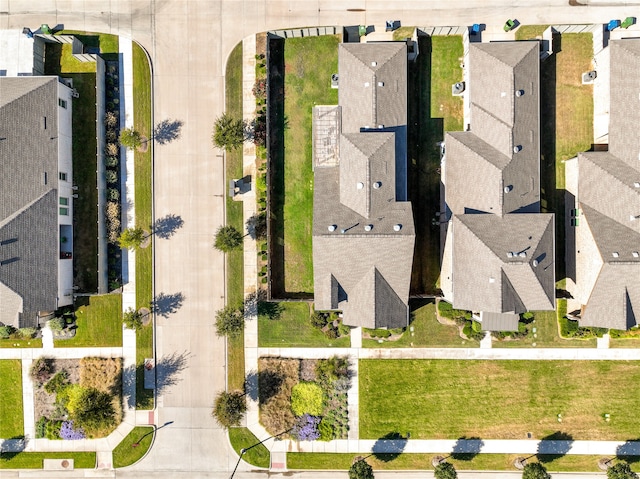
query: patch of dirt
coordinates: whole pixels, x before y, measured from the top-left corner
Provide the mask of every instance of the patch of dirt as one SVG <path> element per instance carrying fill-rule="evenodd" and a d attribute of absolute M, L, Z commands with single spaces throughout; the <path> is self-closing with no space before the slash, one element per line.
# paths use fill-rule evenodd
<path fill-rule="evenodd" d="M 266 34 L 267 33 L 263 32 L 262 33 L 258 33 L 256 36 L 256 54 L 265 54 L 266 56 Z"/>
<path fill-rule="evenodd" d="M 137 151 L 143 153 L 147 152 L 148 148 L 148 144 L 149 140 L 146 136 L 142 135 L 141 137 L 142 141 L 141 145 L 138 147 L 137 146 Z"/>
<path fill-rule="evenodd" d="M 144 230 L 144 238 L 140 244 L 140 248 L 147 248 L 151 243 L 151 232 L 145 229 Z"/>
<path fill-rule="evenodd" d="M 56 415 L 55 394 L 48 394 L 44 389 L 44 384 L 40 385 L 34 383 L 34 398 L 35 422 L 44 415 L 50 419 L 65 419 Z M 77 384 L 80 380 L 80 359 L 56 359 L 54 365 L 54 374 L 64 370 L 68 373 L 68 382 Z"/>
<path fill-rule="evenodd" d="M 142 316 L 142 325 L 144 326 L 148 325 L 151 321 L 152 317 L 150 309 L 145 307 L 141 307 L 138 311 Z"/>

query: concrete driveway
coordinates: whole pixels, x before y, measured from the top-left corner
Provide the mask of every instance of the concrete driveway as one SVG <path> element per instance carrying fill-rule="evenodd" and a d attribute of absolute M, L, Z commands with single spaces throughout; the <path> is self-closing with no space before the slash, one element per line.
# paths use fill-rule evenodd
<path fill-rule="evenodd" d="M 62 24 L 69 29 L 105 32 L 132 37 L 148 50 L 154 62 L 154 117 L 156 124 L 166 118 L 183 121 L 182 136 L 170 144 L 156 147 L 154 177 L 155 218 L 171 214 L 181 216 L 184 226 L 169 240 L 157 239 L 155 250 L 155 293 L 184 295 L 183 305 L 172 316 L 157 318 L 157 359 L 176 354 L 184 359 L 185 368 L 176 374 L 176 383 L 159 397 L 157 424 L 173 421 L 171 426 L 161 430 L 149 455 L 132 470 L 113 473 L 123 477 L 226 477 L 238 457 L 230 450 L 225 433 L 217 427 L 209 413 L 216 392 L 225 388 L 225 343 L 215 337 L 212 314 L 224 304 L 224 257 L 211 247 L 213 231 L 224 221 L 224 189 L 223 166 L 219 152 L 210 145 L 212 122 L 224 109 L 224 67 L 228 53 L 244 36 L 269 29 L 314 25 L 383 24 L 386 19 L 398 20 L 407 25 L 454 25 L 480 23 L 501 25 L 507 17 L 516 18 L 522 23 L 558 23 L 605 22 L 610 18 L 623 18 L 634 13 L 631 1 L 626 6 L 592 5 L 588 8 L 570 7 L 567 0 L 524 0 L 516 3 L 503 0 L 411 0 L 130 0 L 0 0 L 0 29 Z M 337 477 L 330 473 L 313 477 Z M 170 471 L 181 471 L 187 474 L 174 475 Z M 139 471 L 159 471 L 153 474 L 146 474 Z M 220 471 L 211 476 L 204 471 Z"/>

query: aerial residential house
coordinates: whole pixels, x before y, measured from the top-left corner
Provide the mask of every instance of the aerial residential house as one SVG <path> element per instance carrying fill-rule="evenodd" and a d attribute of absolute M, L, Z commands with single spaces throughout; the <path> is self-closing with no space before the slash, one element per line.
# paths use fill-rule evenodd
<path fill-rule="evenodd" d="M 609 151 L 585 152 L 566 162 L 567 216 L 567 288 L 572 296 L 568 303 L 568 311 L 581 325 L 626 330 L 638 324 L 640 317 L 640 137 L 637 132 L 640 124 L 640 39 L 625 39 L 610 42 L 610 94 Z"/>
<path fill-rule="evenodd" d="M 344 324 L 372 328 L 395 328 L 407 326 L 409 315 L 408 301 L 414 250 L 415 234 L 411 204 L 407 200 L 406 126 L 407 122 L 407 47 L 405 42 L 381 42 L 377 43 L 348 43 L 339 45 L 339 106 L 317 106 L 313 112 L 314 195 L 313 228 L 314 297 L 316 310 L 341 310 Z"/>
<path fill-rule="evenodd" d="M 468 62 L 469 80 L 467 87 L 470 121 L 466 132 L 448 132 L 445 137 L 445 156 L 442 162 L 442 180 L 444 191 L 443 211 L 445 222 L 442 228 L 444 243 L 440 280 L 444 298 L 456 308 L 473 311 L 485 330 L 517 330 L 519 314 L 531 310 L 551 310 L 555 309 L 554 232 L 554 215 L 540 213 L 539 129 L 539 44 L 535 42 L 471 43 Z"/>
<path fill-rule="evenodd" d="M 71 119 L 72 91 L 55 77 L 0 77 L 0 249 L 0 322 L 17 327 L 36 327 L 41 319 L 62 306 L 72 304 L 73 273 L 72 258 L 73 251 L 72 126 Z"/>

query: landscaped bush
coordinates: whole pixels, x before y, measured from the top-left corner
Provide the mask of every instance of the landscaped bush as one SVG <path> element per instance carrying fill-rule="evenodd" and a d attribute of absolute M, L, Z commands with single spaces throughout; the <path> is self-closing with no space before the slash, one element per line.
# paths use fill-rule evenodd
<path fill-rule="evenodd" d="M 580 327 L 578 321 L 568 319 L 566 316 L 559 319 L 561 336 L 568 338 L 590 339 L 603 336 L 608 330 L 604 328 L 590 327 Z"/>
<path fill-rule="evenodd" d="M 51 394 L 55 394 L 62 390 L 68 383 L 68 375 L 67 371 L 63 370 L 57 373 L 45 384 L 44 388 L 47 393 Z"/>
<path fill-rule="evenodd" d="M 8 339 L 16 330 L 13 326 L 9 325 L 4 325 L 0 326 L 0 338 L 3 339 Z"/>
<path fill-rule="evenodd" d="M 258 79 L 255 83 L 253 89 L 253 93 L 257 100 L 265 100 L 266 98 L 266 79 L 262 78 L 264 79 Z"/>
<path fill-rule="evenodd" d="M 348 360 L 346 357 L 334 356 L 328 359 L 318 360 L 316 367 L 316 373 L 320 383 L 327 382 L 333 382 L 341 378 L 348 378 L 349 373 L 348 368 Z"/>
<path fill-rule="evenodd" d="M 48 321 L 49 327 L 52 331 L 57 331 L 57 332 L 61 331 L 65 328 L 66 324 L 64 318 L 62 317 L 55 317 Z"/>
<path fill-rule="evenodd" d="M 342 319 L 339 318 L 337 312 L 321 311 L 314 311 L 310 318 L 310 322 L 313 327 L 323 332 L 328 339 L 336 339 L 350 334 L 350 328 L 342 323 Z"/>
<path fill-rule="evenodd" d="M 42 357 L 35 360 L 32 364 L 30 371 L 30 375 L 32 380 L 40 384 L 46 383 L 51 377 L 54 371 L 55 365 L 55 360 L 52 358 L 46 358 Z"/>
<path fill-rule="evenodd" d="M 42 416 L 38 420 L 35 425 L 35 435 L 36 439 L 45 438 L 46 436 L 46 431 L 47 425 L 49 421 L 46 417 Z"/>
<path fill-rule="evenodd" d="M 109 358 L 85 357 L 80 360 L 80 385 L 87 388 L 93 388 L 106 393 L 115 393 L 120 389 L 122 364 L 121 358 Z"/>
<path fill-rule="evenodd" d="M 23 327 L 25 328 L 21 328 L 17 331 L 22 338 L 27 339 L 33 338 L 36 334 L 37 333 L 37 329 L 32 327 Z"/>
<path fill-rule="evenodd" d="M 59 434 L 61 439 L 66 440 L 78 440 L 86 438 L 84 431 L 80 428 L 74 429 L 74 421 L 64 421 L 61 425 Z"/>
<path fill-rule="evenodd" d="M 448 319 L 452 319 L 458 323 L 462 323 L 466 320 L 470 320 L 472 316 L 470 311 L 454 309 L 452 305 L 445 301 L 438 301 L 438 311 L 439 315 Z"/>
<path fill-rule="evenodd" d="M 105 179 L 108 185 L 109 184 L 114 184 L 116 183 L 118 178 L 116 172 L 111 170 L 106 170 L 105 173 Z"/>
<path fill-rule="evenodd" d="M 117 425 L 117 418 L 111 395 L 98 390 L 94 388 L 85 388 L 78 386 L 69 399 L 67 406 L 71 418 L 76 426 L 84 429 L 88 436 L 97 435 L 102 435 L 111 430 Z"/>
<path fill-rule="evenodd" d="M 308 359 L 302 359 L 300 362 L 299 377 L 301 381 L 316 381 L 316 360 Z"/>
<path fill-rule="evenodd" d="M 316 311 L 311 315 L 310 320 L 312 326 L 317 329 L 321 329 L 327 325 L 329 321 L 329 316 L 325 313 L 321 313 Z"/>
<path fill-rule="evenodd" d="M 45 428 L 45 439 L 56 440 L 60 439 L 60 432 L 63 421 L 59 420 L 53 420 L 47 422 Z"/>
<path fill-rule="evenodd" d="M 318 385 L 312 382 L 302 382 L 295 385 L 292 390 L 291 397 L 291 408 L 296 416 L 301 416 L 306 413 L 310 414 L 314 416 L 318 416 L 322 414 L 324 406 L 324 396 L 322 388 Z"/>
<path fill-rule="evenodd" d="M 119 160 L 117 156 L 107 156 L 105 159 L 105 165 L 108 167 L 114 168 L 118 166 L 119 162 Z"/>
<path fill-rule="evenodd" d="M 318 430 L 318 426 L 321 420 L 320 418 L 307 414 L 303 414 L 296 422 L 291 434 L 296 439 L 304 441 L 312 441 L 316 440 L 321 436 Z"/>
<path fill-rule="evenodd" d="M 481 325 L 479 331 L 475 329 L 473 323 L 477 323 L 472 320 L 466 320 L 462 331 L 465 336 L 470 339 L 478 341 L 482 340 L 485 334 L 481 330 Z"/>
<path fill-rule="evenodd" d="M 266 430 L 272 434 L 278 434 L 293 427 L 295 421 L 295 417 L 291 408 L 291 390 L 298 381 L 299 375 L 300 361 L 296 359 L 262 358 L 259 361 L 259 396 L 261 421 Z"/>
<path fill-rule="evenodd" d="M 366 329 L 365 331 L 370 337 L 375 338 L 380 338 L 384 339 L 389 338 L 392 334 L 389 330 L 381 329 Z"/>
<path fill-rule="evenodd" d="M 118 119 L 115 113 L 111 112 L 107 112 L 104 118 L 104 122 L 107 127 L 113 127 L 117 126 L 118 122 Z"/>
<path fill-rule="evenodd" d="M 113 201 L 118 201 L 120 197 L 120 194 L 117 188 L 108 188 L 107 191 L 107 199 Z"/>
<path fill-rule="evenodd" d="M 318 426 L 319 440 L 324 441 L 330 441 L 335 439 L 335 429 L 332 421 L 324 417 L 320 422 Z"/>

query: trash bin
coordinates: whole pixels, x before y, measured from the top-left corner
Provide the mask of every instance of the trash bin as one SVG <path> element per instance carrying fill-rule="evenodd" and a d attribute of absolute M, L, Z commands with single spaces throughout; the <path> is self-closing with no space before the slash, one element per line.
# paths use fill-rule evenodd
<path fill-rule="evenodd" d="M 42 34 L 50 34 L 52 33 L 48 24 L 42 24 L 40 28 Z"/>
<path fill-rule="evenodd" d="M 366 26 L 362 25 L 360 25 L 359 28 L 359 35 L 361 36 L 365 36 L 367 32 Z"/>

